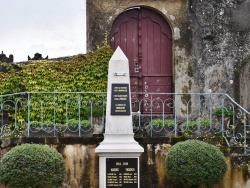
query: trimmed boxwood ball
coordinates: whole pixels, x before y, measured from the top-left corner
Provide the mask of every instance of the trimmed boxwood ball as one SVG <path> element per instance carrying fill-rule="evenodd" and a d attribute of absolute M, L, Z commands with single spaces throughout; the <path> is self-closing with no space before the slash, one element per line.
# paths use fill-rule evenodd
<path fill-rule="evenodd" d="M 12 187 L 13 188 L 51 188 L 60 186 L 63 183 L 65 174 L 65 164 L 64 159 L 60 153 L 46 145 L 32 144 L 23 144 L 17 146 L 13 148 L 8 152 L 4 155 L 0 162 L 0 184 Z"/>
<path fill-rule="evenodd" d="M 165 166 L 166 168 L 166 173 L 169 179 L 171 179 L 173 182 L 186 184 L 191 185 L 203 185 L 209 187 L 215 184 L 221 182 L 227 170 L 226 158 L 223 154 L 218 148 L 213 145 L 197 140 L 188 140 L 186 141 L 177 143 L 170 148 L 166 156 Z"/>

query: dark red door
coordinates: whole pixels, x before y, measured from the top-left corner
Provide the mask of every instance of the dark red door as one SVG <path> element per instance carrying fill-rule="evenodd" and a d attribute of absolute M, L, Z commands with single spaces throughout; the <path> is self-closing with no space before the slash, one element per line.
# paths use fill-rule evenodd
<path fill-rule="evenodd" d="M 170 26 L 162 16 L 152 10 L 144 8 L 136 8 L 125 11 L 117 17 L 112 26 L 110 34 L 110 44 L 114 51 L 119 45 L 129 59 L 131 92 L 138 92 L 131 95 L 133 112 L 139 110 L 143 113 L 167 113 L 172 113 L 172 96 L 160 93 L 171 93 L 173 89 L 172 58 L 172 34 Z M 152 92 L 156 94 L 147 94 Z"/>

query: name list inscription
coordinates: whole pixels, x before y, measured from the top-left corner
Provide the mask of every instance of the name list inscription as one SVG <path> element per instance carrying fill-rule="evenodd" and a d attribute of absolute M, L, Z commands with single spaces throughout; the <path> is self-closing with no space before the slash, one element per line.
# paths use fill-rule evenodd
<path fill-rule="evenodd" d="M 111 99 L 111 115 L 130 115 L 130 105 L 129 84 L 112 84 Z"/>
<path fill-rule="evenodd" d="M 136 158 L 107 158 L 106 161 L 106 187 L 109 188 L 121 187 L 124 188 L 138 188 L 138 159 Z"/>

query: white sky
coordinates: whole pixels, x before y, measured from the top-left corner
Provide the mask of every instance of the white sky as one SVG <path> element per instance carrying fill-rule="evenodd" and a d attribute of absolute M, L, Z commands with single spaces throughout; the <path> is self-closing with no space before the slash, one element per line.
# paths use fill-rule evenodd
<path fill-rule="evenodd" d="M 86 14 L 86 0 L 0 0 L 0 54 L 3 50 L 7 57 L 13 53 L 15 62 L 26 61 L 28 54 L 32 59 L 35 53 L 41 53 L 44 57 L 49 56 L 49 58 L 69 56 L 72 55 L 81 54 L 86 52 L 86 20 L 85 22 Z"/>

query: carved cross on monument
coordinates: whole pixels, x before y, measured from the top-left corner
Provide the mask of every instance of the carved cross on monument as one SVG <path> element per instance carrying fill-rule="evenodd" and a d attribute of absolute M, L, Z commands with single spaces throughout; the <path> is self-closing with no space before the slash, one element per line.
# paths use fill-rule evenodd
<path fill-rule="evenodd" d="M 99 155 L 99 188 L 106 188 L 117 187 L 126 188 L 139 188 L 139 156 L 145 150 L 134 140 L 133 125 L 132 120 L 130 90 L 130 79 L 128 59 L 119 47 L 118 47 L 109 62 L 107 95 L 106 116 L 106 121 L 104 139 L 94 151 Z"/>

